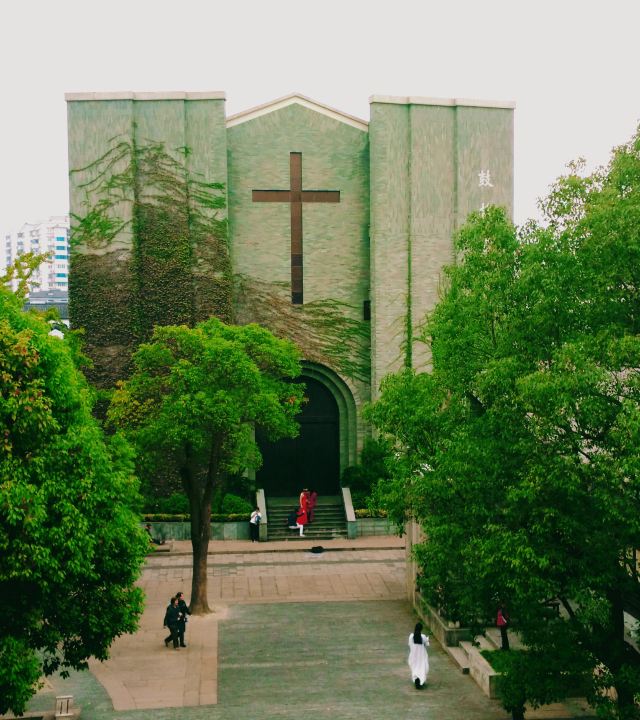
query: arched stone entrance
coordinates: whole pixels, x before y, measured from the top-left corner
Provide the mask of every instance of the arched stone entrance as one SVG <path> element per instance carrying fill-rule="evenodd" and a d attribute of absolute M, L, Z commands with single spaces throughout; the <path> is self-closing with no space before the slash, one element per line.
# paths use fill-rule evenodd
<path fill-rule="evenodd" d="M 269 496 L 297 496 L 303 487 L 314 489 L 321 495 L 334 495 L 339 493 L 339 482 L 341 471 L 355 460 L 356 443 L 355 403 L 349 388 L 335 373 L 327 368 L 311 363 L 303 363 L 303 373 L 299 380 L 307 385 L 305 393 L 308 400 L 298 418 L 300 425 L 300 433 L 297 438 L 271 442 L 258 430 L 256 437 L 263 459 L 262 467 L 256 472 L 256 482 Z"/>

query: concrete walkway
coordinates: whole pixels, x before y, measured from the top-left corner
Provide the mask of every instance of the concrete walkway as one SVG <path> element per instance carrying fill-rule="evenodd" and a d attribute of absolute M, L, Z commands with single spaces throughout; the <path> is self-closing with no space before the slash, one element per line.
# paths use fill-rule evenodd
<path fill-rule="evenodd" d="M 309 553 L 310 542 L 253 543 L 245 541 L 213 541 L 208 566 L 208 597 L 213 613 L 205 617 L 192 617 L 187 624 L 187 648 L 176 651 L 165 648 L 162 640 L 168 633 L 162 629 L 162 619 L 170 597 L 181 589 L 189 596 L 192 573 L 190 543 L 174 543 L 172 553 L 155 553 L 149 557 L 140 582 L 147 596 L 146 607 L 137 634 L 120 638 L 113 644 L 110 661 L 89 663 L 91 671 L 109 693 L 115 710 L 143 709 L 196 706 L 216 704 L 218 696 L 218 672 L 217 668 L 219 624 L 227 618 L 229 607 L 244 603 L 259 604 L 277 602 L 341 600 L 402 599 L 404 592 L 404 542 L 401 538 L 376 539 L 374 543 L 360 542 L 350 546 L 348 541 L 327 541 L 327 551 L 319 555 Z"/>
<path fill-rule="evenodd" d="M 416 619 L 405 598 L 405 541 L 392 537 L 326 541 L 324 554 L 310 554 L 311 542 L 258 543 L 227 541 L 211 542 L 208 577 L 209 602 L 215 613 L 191 619 L 187 626 L 187 648 L 176 651 L 164 647 L 162 621 L 169 597 L 181 589 L 189 596 L 191 577 L 190 544 L 150 556 L 140 581 L 147 594 L 147 604 L 138 633 L 116 640 L 109 662 L 91 662 L 91 673 L 73 673 L 69 679 L 51 678 L 51 688 L 40 693 L 31 704 L 30 710 L 51 708 L 53 694 L 70 693 L 82 709 L 82 720 L 245 720 L 255 718 L 270 720 L 309 717 L 319 720 L 386 720 L 423 716 L 446 720 L 489 720 L 508 717 L 497 702 L 486 699 L 470 677 L 462 674 L 435 641 L 430 650 L 431 669 L 427 690 L 417 692 L 411 683 L 406 662 L 406 641 Z M 531 720 L 536 717 L 573 717 L 569 707 L 558 707 L 551 713 L 527 714 Z"/>

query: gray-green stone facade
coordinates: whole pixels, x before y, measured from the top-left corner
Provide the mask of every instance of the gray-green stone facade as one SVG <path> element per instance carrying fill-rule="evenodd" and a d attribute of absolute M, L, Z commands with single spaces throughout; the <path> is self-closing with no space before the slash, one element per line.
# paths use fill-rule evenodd
<path fill-rule="evenodd" d="M 503 205 L 511 214 L 513 187 L 513 104 L 412 97 L 372 96 L 368 123 L 296 94 L 227 118 L 223 93 L 125 93 L 68 95 L 71 215 L 82 216 L 86 209 L 87 194 L 85 169 L 104 154 L 115 136 L 139 143 L 158 140 L 170 149 L 189 148 L 183 159 L 187 172 L 224 186 L 227 200 L 228 240 L 234 283 L 234 322 L 259 322 L 301 346 L 306 376 L 324 384 L 337 403 L 340 470 L 355 462 L 367 432 L 361 413 L 363 405 L 376 396 L 382 377 L 407 365 L 423 370 L 429 367 L 427 348 L 413 340 L 427 312 L 437 303 L 441 267 L 452 260 L 452 234 L 469 213 L 490 204 Z M 302 190 L 340 191 L 339 202 L 302 202 L 302 215 L 304 304 L 292 304 L 292 226 L 290 202 L 255 202 L 253 190 L 290 190 L 290 153 L 302 153 Z M 130 224 L 105 248 L 74 245 L 73 254 L 110 256 L 116 284 L 131 271 L 132 236 Z M 119 341 L 116 336 L 99 352 L 96 357 L 117 358 Z M 72 323 L 92 334 L 91 317 L 72 316 Z M 131 212 L 131 198 L 124 197 L 118 214 L 121 219 Z"/>

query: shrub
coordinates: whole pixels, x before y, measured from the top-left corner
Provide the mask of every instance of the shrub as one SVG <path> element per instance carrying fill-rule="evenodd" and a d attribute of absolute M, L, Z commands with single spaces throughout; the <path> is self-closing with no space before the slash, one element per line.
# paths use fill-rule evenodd
<path fill-rule="evenodd" d="M 387 512 L 381 509 L 373 510 L 368 508 L 364 508 L 362 509 L 355 509 L 354 512 L 356 518 L 387 518 Z"/>
<path fill-rule="evenodd" d="M 190 522 L 190 514 L 147 513 L 142 516 L 143 522 Z M 251 512 L 246 513 L 232 513 L 228 514 L 216 513 L 212 513 L 210 517 L 210 522 L 235 522 L 248 521 Z"/>
<path fill-rule="evenodd" d="M 341 486 L 350 488 L 354 507 L 364 508 L 368 506 L 372 490 L 380 480 L 389 479 L 390 475 L 385 464 L 390 453 L 387 443 L 381 440 L 367 439 L 360 455 L 360 463 L 348 467 L 344 470 L 341 480 Z"/>
<path fill-rule="evenodd" d="M 186 515 L 190 515 L 189 499 L 184 493 L 176 492 L 167 497 L 157 497 L 145 500 L 144 508 L 147 513 L 173 515 L 177 515 L 181 514 Z"/>
<path fill-rule="evenodd" d="M 250 515 L 253 509 L 252 505 L 246 500 L 238 496 L 231 493 L 227 493 L 223 500 L 221 508 L 222 514 L 233 514 Z"/>

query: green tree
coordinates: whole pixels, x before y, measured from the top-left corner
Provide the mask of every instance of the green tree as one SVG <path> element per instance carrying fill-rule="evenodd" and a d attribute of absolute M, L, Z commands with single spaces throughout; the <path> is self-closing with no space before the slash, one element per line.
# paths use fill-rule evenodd
<path fill-rule="evenodd" d="M 387 465 L 388 458 L 390 450 L 388 444 L 384 440 L 367 438 L 364 442 L 358 464 L 346 467 L 341 478 L 341 486 L 350 488 L 354 508 L 376 507 L 375 498 L 371 497 L 372 490 L 377 487 L 379 481 L 384 480 L 390 477 Z"/>
<path fill-rule="evenodd" d="M 49 336 L 50 325 L 35 313 L 21 311 L 22 298 L 0 287 L 0 668 L 0 712 L 22 713 L 42 674 L 86 668 L 89 656 L 105 660 L 114 637 L 134 631 L 143 608 L 143 593 L 134 586 L 148 545 L 132 507 L 138 500 L 132 453 L 119 436 L 107 442 L 91 414 L 89 387 L 74 364 L 75 350 L 64 340 Z"/>
<path fill-rule="evenodd" d="M 156 327 L 151 342 L 141 345 L 133 357 L 134 373 L 129 380 L 120 384 L 113 397 L 109 412 L 110 421 L 126 429 L 138 449 L 141 462 L 152 468 L 169 460 L 177 466 L 183 489 L 190 501 L 193 566 L 191 611 L 196 614 L 209 612 L 207 597 L 207 560 L 212 495 L 227 473 L 260 464 L 260 455 L 254 439 L 254 428 L 259 425 L 273 439 L 295 436 L 298 427 L 295 418 L 302 403 L 302 386 L 290 383 L 300 372 L 298 352 L 292 343 L 279 339 L 258 325 L 232 326 L 213 318 L 192 328 L 181 326 Z"/>
<path fill-rule="evenodd" d="M 382 488 L 390 511 L 398 522 L 411 515 L 423 525 L 428 540 L 416 549 L 422 567 L 422 587 L 432 602 L 456 619 L 478 624 L 493 620 L 498 600 L 506 603 L 529 649 L 515 660 L 504 684 L 505 706 L 521 717 L 524 700 L 537 704 L 560 698 L 582 678 L 588 682 L 587 695 L 604 716 L 638 718 L 640 656 L 624 639 L 623 608 L 640 600 L 635 551 L 640 542 L 640 137 L 634 139 L 615 151 L 609 167 L 583 178 L 578 165 L 556 183 L 543 205 L 546 221 L 516 230 L 496 207 L 471 217 L 456 239 L 458 262 L 447 268 L 444 295 L 426 324 L 425 337 L 433 353 L 433 374 L 406 371 L 385 380 L 381 399 L 370 412 L 375 425 L 394 440 L 399 453 L 392 480 Z M 549 616 L 548 601 L 558 598 L 563 610 L 559 617 Z"/>

